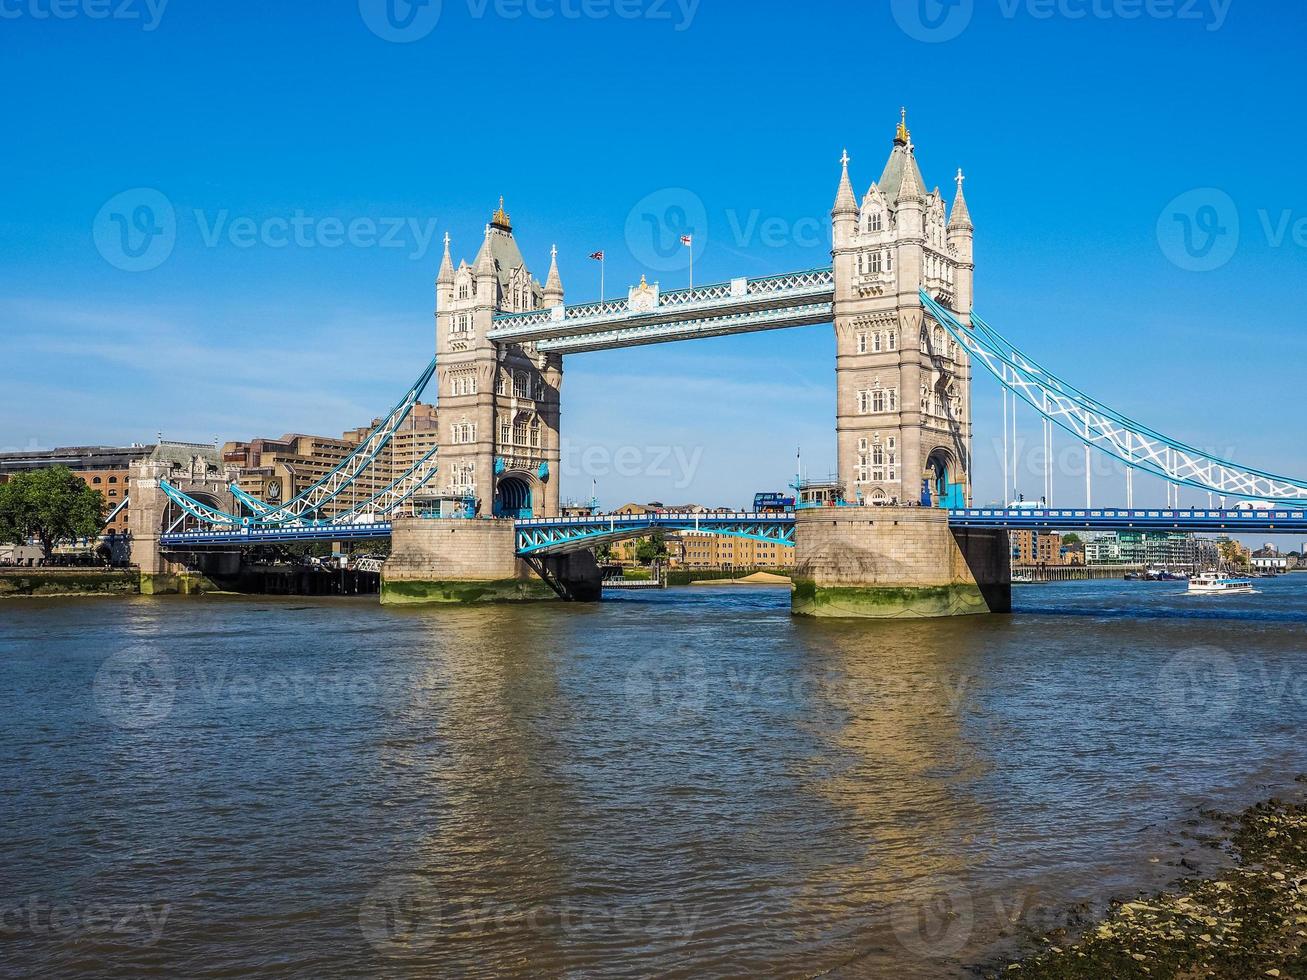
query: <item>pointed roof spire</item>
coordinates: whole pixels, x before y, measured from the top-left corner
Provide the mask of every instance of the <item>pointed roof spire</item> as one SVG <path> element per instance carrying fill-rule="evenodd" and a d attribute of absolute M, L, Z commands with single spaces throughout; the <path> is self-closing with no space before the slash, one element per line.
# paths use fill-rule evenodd
<path fill-rule="evenodd" d="M 493 254 L 491 240 L 491 224 L 486 224 L 485 229 L 485 236 L 481 247 L 474 262 L 474 268 L 476 276 L 489 275 L 496 275 L 495 259 Z"/>
<path fill-rule="evenodd" d="M 910 132 L 906 124 L 906 107 L 901 107 L 901 118 L 897 128 L 894 143 L 901 145 L 908 145 L 910 142 Z"/>
<path fill-rule="evenodd" d="M 547 306 L 555 306 L 561 304 L 563 297 L 563 288 L 557 264 L 557 248 L 554 244 L 551 248 L 551 263 L 544 289 L 544 301 Z"/>
<path fill-rule="evenodd" d="M 906 201 L 922 201 L 922 189 L 917 174 L 917 167 L 915 161 L 913 145 L 909 140 L 906 145 L 907 164 L 904 168 L 903 177 L 895 203 Z"/>
<path fill-rule="evenodd" d="M 447 231 L 444 236 L 444 249 L 437 279 L 437 283 L 452 283 L 454 276 L 453 268 L 450 249 L 451 238 Z"/>
<path fill-rule="evenodd" d="M 951 229 L 970 229 L 974 227 L 972 223 L 963 190 L 963 184 L 965 177 L 960 167 L 956 175 L 957 192 L 948 226 Z"/>
<path fill-rule="evenodd" d="M 834 214 L 845 213 L 857 213 L 857 206 L 848 171 L 849 156 L 846 148 L 841 155 L 842 174 L 833 210 Z"/>

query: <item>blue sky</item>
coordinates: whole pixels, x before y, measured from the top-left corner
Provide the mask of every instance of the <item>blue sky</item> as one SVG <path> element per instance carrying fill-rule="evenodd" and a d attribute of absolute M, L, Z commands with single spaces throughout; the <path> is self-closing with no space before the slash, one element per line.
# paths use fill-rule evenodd
<path fill-rule="evenodd" d="M 1280 473 L 1307 475 L 1300 425 L 1307 220 L 1299 49 L 1307 38 L 1307 7 L 1216 0 L 1044 0 L 752 3 L 700 0 L 458 0 L 386 13 L 383 0 L 204 4 L 179 0 L 0 0 L 0 72 L 6 152 L 0 156 L 0 448 L 176 439 L 203 441 L 351 428 L 382 412 L 431 356 L 434 277 L 443 233 L 470 260 L 498 195 L 503 194 L 527 261 L 542 280 L 555 242 L 569 302 L 598 294 L 594 249 L 606 250 L 609 294 L 648 274 L 668 287 L 685 283 L 684 251 L 664 261 L 641 217 L 652 212 L 696 225 L 698 282 L 818 266 L 828 262 L 828 217 L 844 146 L 859 194 L 880 172 L 904 103 L 927 182 L 944 186 L 961 165 L 977 230 L 977 309 L 1009 337 L 1097 397 L 1171 435 Z M 737 504 L 790 479 L 797 444 L 811 473 L 833 469 L 833 340 L 828 326 L 567 358 L 564 391 L 564 496 L 588 497 L 592 476 L 606 505 L 633 499 Z M 116 254 L 105 205 L 145 188 L 175 213 L 175 243 L 162 261 Z M 977 497 L 999 496 L 997 386 L 981 377 L 975 391 Z M 1218 223 L 1214 250 L 1180 250 L 1174 207 Z M 1060 502 L 1083 500 L 1078 453 L 1069 450 L 1056 487 Z M 1102 475 L 1097 496 L 1122 497 L 1121 480 Z"/>

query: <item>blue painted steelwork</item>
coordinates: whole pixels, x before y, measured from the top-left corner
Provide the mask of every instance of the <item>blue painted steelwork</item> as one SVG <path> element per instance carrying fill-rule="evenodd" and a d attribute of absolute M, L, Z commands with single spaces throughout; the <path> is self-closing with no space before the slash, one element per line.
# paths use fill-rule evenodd
<path fill-rule="evenodd" d="M 965 508 L 948 510 L 950 527 L 1010 530 L 1139 530 L 1222 533 L 1260 532 L 1307 533 L 1307 509 L 1231 510 L 1146 508 L 1038 509 Z M 792 546 L 794 542 L 794 513 L 741 513 L 721 514 L 645 514 L 520 520 L 516 524 L 518 553 L 525 555 L 577 551 L 657 531 L 691 531 L 734 536 Z M 252 546 L 260 544 L 305 541 L 369 539 L 390 536 L 390 522 L 363 523 L 344 525 L 321 522 L 307 527 L 248 527 L 235 530 L 174 532 L 161 536 L 161 544 L 168 548 Z"/>
<path fill-rule="evenodd" d="M 1293 507 L 1297 501 L 1307 500 L 1307 481 L 1297 480 L 1234 463 L 1161 434 L 1095 400 L 1034 361 L 1004 338 L 973 311 L 969 328 L 922 290 L 919 295 L 927 311 L 975 361 L 979 361 L 1000 383 L 1040 414 L 1088 445 L 1118 459 L 1130 467 L 1157 476 L 1173 484 L 1197 488 L 1217 495 L 1270 501 Z"/>
<path fill-rule="evenodd" d="M 417 402 L 437 368 L 434 357 L 413 385 L 369 437 L 350 453 L 320 480 L 282 505 L 268 509 L 255 508 L 256 516 L 252 518 L 223 512 L 203 504 L 164 481 L 160 481 L 160 487 L 173 503 L 192 516 L 212 524 L 236 526 L 287 524 L 303 520 L 305 515 L 320 512 L 322 507 L 343 494 L 379 455 Z"/>
<path fill-rule="evenodd" d="M 1265 510 L 1136 508 L 1132 509 L 1101 508 L 1083 509 L 1051 508 L 1044 509 L 966 508 L 949 510 L 949 526 L 1001 529 L 1062 530 L 1168 530 L 1199 533 L 1282 532 L 1302 533 L 1307 530 L 1307 508 L 1280 508 Z"/>
<path fill-rule="evenodd" d="M 250 526 L 235 530 L 170 532 L 160 536 L 160 543 L 163 548 L 175 550 L 200 549 L 211 547 L 242 547 L 266 544 L 319 541 L 361 540 L 390 537 L 391 525 L 389 521 L 364 524 L 336 525 L 325 522 L 316 525 L 295 527 L 279 526 L 266 527 Z"/>
<path fill-rule="evenodd" d="M 710 534 L 732 536 L 792 546 L 794 542 L 794 517 L 792 513 L 761 513 L 744 512 L 698 514 L 664 513 L 548 518 L 517 521 L 517 549 L 519 554 L 557 554 L 588 549 L 603 544 L 645 535 L 655 531 L 697 531 Z"/>

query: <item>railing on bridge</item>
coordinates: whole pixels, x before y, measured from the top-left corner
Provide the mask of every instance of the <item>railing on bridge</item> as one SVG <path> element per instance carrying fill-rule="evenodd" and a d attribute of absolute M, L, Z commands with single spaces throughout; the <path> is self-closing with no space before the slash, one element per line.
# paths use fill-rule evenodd
<path fill-rule="evenodd" d="M 794 544 L 794 514 L 737 512 L 733 513 L 711 512 L 707 513 L 684 513 L 618 514 L 521 520 L 517 522 L 517 549 L 519 554 L 555 554 L 582 550 L 660 530 L 697 532 L 746 538 L 789 546 Z"/>
<path fill-rule="evenodd" d="M 716 320 L 715 334 L 767 329 L 769 325 L 794 326 L 830 320 L 835 278 L 830 267 L 763 277 L 740 278 L 726 282 L 656 293 L 656 287 L 648 287 L 649 308 L 632 307 L 630 297 L 625 298 L 495 316 L 488 338 L 496 342 L 537 342 L 548 349 L 569 352 L 712 335 L 715 331 L 691 329 L 699 321 Z M 651 329 L 654 324 L 664 325 L 660 332 Z"/>
<path fill-rule="evenodd" d="M 949 510 L 949 526 L 1002 529 L 1093 530 L 1169 530 L 1189 532 L 1221 532 L 1228 533 L 1272 531 L 1298 532 L 1307 531 L 1307 508 L 1248 509 L 1106 508 L 965 508 Z"/>

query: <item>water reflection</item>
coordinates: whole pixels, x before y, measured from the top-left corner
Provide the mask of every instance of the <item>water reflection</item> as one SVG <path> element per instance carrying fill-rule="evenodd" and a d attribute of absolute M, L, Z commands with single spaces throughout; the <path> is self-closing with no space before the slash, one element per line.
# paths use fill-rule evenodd
<path fill-rule="evenodd" d="M 15 898 L 4 922 L 12 970 L 70 975 L 150 971 L 200 976 L 277 971 L 320 975 L 943 976 L 991 954 L 1007 935 L 1053 923 L 1070 903 L 1167 881 L 1201 826 L 1188 823 L 1203 805 L 1234 807 L 1267 794 L 1305 767 L 1299 732 L 1307 714 L 1300 625 L 1304 588 L 1287 579 L 1246 605 L 1197 606 L 1172 592 L 1119 583 L 1081 583 L 1020 590 L 1014 617 L 891 623 L 834 623 L 791 619 L 785 591 L 712 589 L 632 594 L 596 607 L 542 606 L 393 611 L 366 601 L 31 602 L 6 607 L 0 625 L 0 779 L 17 790 L 0 800 L 0 852 Z M 85 911 L 99 904 L 168 912 L 160 929 L 121 936 L 87 932 Z M 31 928 L 30 901 L 71 908 L 75 932 Z"/>

